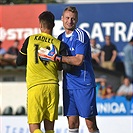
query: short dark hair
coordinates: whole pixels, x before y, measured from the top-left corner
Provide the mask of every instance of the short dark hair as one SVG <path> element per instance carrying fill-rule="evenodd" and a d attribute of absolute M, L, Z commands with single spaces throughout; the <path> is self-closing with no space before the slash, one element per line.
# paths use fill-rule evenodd
<path fill-rule="evenodd" d="M 52 29 L 54 27 L 54 23 L 55 17 L 52 12 L 48 11 L 45 11 L 41 13 L 38 18 L 39 18 L 39 20 L 43 25 L 45 27 L 49 29 Z"/>

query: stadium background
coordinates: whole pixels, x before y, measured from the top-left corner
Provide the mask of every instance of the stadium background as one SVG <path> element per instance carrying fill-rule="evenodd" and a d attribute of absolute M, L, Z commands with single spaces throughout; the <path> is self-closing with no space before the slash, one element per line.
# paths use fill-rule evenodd
<path fill-rule="evenodd" d="M 105 3 L 97 3 L 59 4 L 40 4 L 18 5 L 0 5 L 0 38 L 3 42 L 3 47 L 6 49 L 13 44 L 14 39 L 19 39 L 21 43 L 20 48 L 25 38 L 31 34 L 37 33 L 39 32 L 38 25 L 38 21 L 37 16 L 44 10 L 48 10 L 52 11 L 55 15 L 56 19 L 55 23 L 55 27 L 52 34 L 56 37 L 63 31 L 62 23 L 60 19 L 62 14 L 63 9 L 68 5 L 76 6 L 79 12 L 79 20 L 77 26 L 86 30 L 90 37 L 96 37 L 98 43 L 102 45 L 104 44 L 104 35 L 106 34 L 111 35 L 111 40 L 116 46 L 119 52 L 118 57 L 118 62 L 123 60 L 123 54 L 122 50 L 129 40 L 133 35 L 133 2 L 111 2 Z M 115 132 L 126 133 L 133 133 L 132 122 L 133 106 L 132 102 L 133 101 L 129 102 L 122 98 L 123 99 L 117 99 L 105 100 L 97 99 L 98 101 L 97 105 L 99 114 L 98 119 L 98 123 L 101 133 L 110 133 Z M 10 106 L 13 108 L 13 114 L 20 105 L 26 107 L 26 92 L 25 73 L 25 69 L 22 67 L 16 68 L 8 67 L 0 68 L 0 109 L 2 114 L 5 107 Z M 17 116 L 0 116 L 0 133 L 28 133 L 28 129 L 26 116 Z M 66 133 L 67 125 L 66 119 L 62 116 L 59 116 L 59 121 L 56 122 L 56 133 Z M 80 133 L 86 133 L 87 131 L 84 121 L 81 119 Z M 62 105 L 62 85 L 61 81 L 62 77 L 60 72 L 60 98 L 59 107 L 63 106 Z M 120 82 L 119 75 L 113 74 L 108 74 L 109 80 L 112 80 L 112 75 L 113 75 L 114 79 L 117 78 L 116 82 Z"/>

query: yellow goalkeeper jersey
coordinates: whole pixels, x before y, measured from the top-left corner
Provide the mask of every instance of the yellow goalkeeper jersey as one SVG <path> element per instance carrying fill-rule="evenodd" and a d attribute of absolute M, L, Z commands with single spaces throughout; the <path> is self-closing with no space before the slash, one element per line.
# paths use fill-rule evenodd
<path fill-rule="evenodd" d="M 24 55 L 27 55 L 27 61 L 26 80 L 28 88 L 28 89 L 38 84 L 42 84 L 46 83 L 47 84 L 56 83 L 57 85 L 58 81 L 58 71 L 57 73 L 58 67 L 58 62 L 53 62 L 51 61 L 47 62 L 49 61 L 42 62 L 38 56 L 38 51 L 41 47 L 45 48 L 49 46 L 50 44 L 54 44 L 57 50 L 57 52 L 59 52 L 61 41 L 60 41 L 52 36 L 48 34 L 44 33 L 40 33 L 40 34 L 31 35 L 28 39 L 29 40 L 25 41 L 23 46 L 20 52 Z"/>

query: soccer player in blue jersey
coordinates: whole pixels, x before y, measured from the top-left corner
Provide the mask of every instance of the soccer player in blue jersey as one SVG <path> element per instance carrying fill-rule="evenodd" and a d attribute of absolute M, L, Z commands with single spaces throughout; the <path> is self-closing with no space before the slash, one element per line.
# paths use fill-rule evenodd
<path fill-rule="evenodd" d="M 64 10 L 61 20 L 62 18 L 63 25 L 65 30 L 66 31 L 59 35 L 58 39 L 63 41 L 64 42 L 68 45 L 68 55 L 70 56 L 62 56 L 62 62 L 64 62 L 73 65 L 73 70 L 69 73 L 63 72 L 63 99 L 64 111 L 64 115 L 67 116 L 69 125 L 69 133 L 78 133 L 79 131 L 79 116 L 85 118 L 86 124 L 90 133 L 99 133 L 99 130 L 97 126 L 96 119 L 97 112 L 96 103 L 96 91 L 95 87 L 96 87 L 94 74 L 91 61 L 91 54 L 90 41 L 88 36 L 86 32 L 79 28 L 76 28 L 76 24 L 78 20 L 78 12 L 76 8 L 74 7 L 69 6 Z"/>
<path fill-rule="evenodd" d="M 96 89 L 95 78 L 91 62 L 91 54 L 90 41 L 88 36 L 85 31 L 79 28 L 76 28 L 76 24 L 78 20 L 78 13 L 75 7 L 68 7 L 64 10 L 63 14 L 62 19 L 65 32 L 59 35 L 58 39 L 66 43 L 67 45 L 68 56 L 62 56 L 59 61 L 73 66 L 71 71 L 67 72 L 63 71 L 63 99 L 64 111 L 64 115 L 67 116 L 69 125 L 69 133 L 78 133 L 79 131 L 79 116 L 85 118 L 86 124 L 90 133 L 100 133 L 96 122 L 97 109 L 96 108 Z M 47 58 L 53 61 L 53 57 L 54 57 L 58 56 L 54 53 L 52 56 L 47 50 L 43 52 L 44 59 Z"/>

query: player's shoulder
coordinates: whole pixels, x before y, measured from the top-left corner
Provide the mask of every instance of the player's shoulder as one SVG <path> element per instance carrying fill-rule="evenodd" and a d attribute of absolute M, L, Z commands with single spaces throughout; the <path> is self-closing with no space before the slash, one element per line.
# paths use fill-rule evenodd
<path fill-rule="evenodd" d="M 62 42 L 58 39 L 54 37 L 53 39 L 55 41 L 53 42 L 60 43 Z"/>
<path fill-rule="evenodd" d="M 59 40 L 53 36 L 49 34 L 42 32 L 44 33 L 39 33 L 31 35 L 30 34 L 30 38 L 35 38 L 37 40 L 46 40 L 46 41 L 50 39 L 54 41 L 61 41 Z"/>
<path fill-rule="evenodd" d="M 89 37 L 86 31 L 80 28 L 77 28 L 73 31 L 75 31 L 74 34 L 76 36 L 78 36 L 76 37 L 81 39 L 82 38 L 88 38 L 89 40 Z"/>
<path fill-rule="evenodd" d="M 63 31 L 63 32 L 58 35 L 61 36 L 65 34 L 65 31 Z"/>
<path fill-rule="evenodd" d="M 75 29 L 75 31 L 77 34 L 78 35 L 85 35 L 86 34 L 87 35 L 86 31 L 78 27 L 78 28 Z"/>
<path fill-rule="evenodd" d="M 87 42 L 89 41 L 89 37 L 85 30 L 81 29 L 81 28 L 77 28 L 74 30 L 74 36 L 76 36 L 80 42 L 81 41 L 81 42 L 86 42 L 87 41 Z M 88 40 L 88 41 L 87 41 Z"/>
<path fill-rule="evenodd" d="M 59 40 L 63 40 L 62 39 L 65 34 L 65 31 L 61 33 L 58 37 Z"/>

